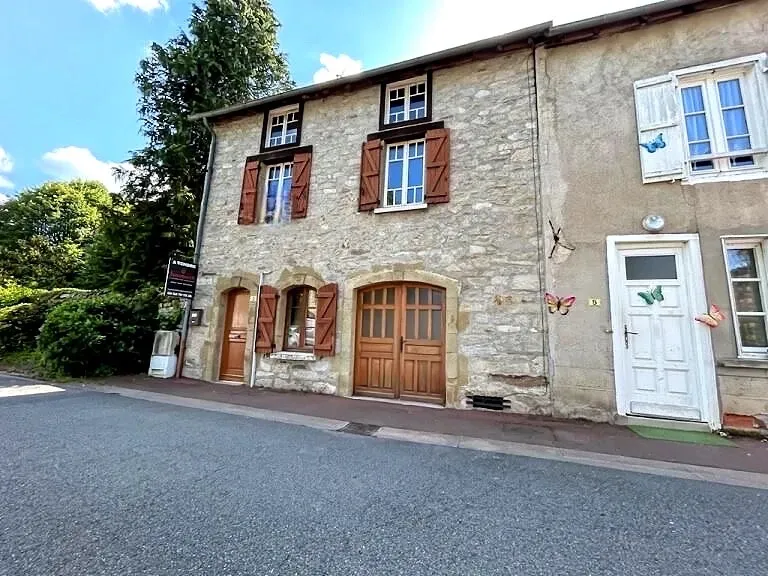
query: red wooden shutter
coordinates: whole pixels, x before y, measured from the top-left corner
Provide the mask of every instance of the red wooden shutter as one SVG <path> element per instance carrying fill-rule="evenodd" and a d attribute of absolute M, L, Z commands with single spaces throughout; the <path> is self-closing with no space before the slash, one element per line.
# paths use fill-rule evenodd
<path fill-rule="evenodd" d="M 436 129 L 427 131 L 426 136 L 426 200 L 427 204 L 444 203 L 449 202 L 449 176 L 450 154 L 449 129 Z"/>
<path fill-rule="evenodd" d="M 259 161 L 255 160 L 247 160 L 245 166 L 242 187 L 239 213 L 238 218 L 238 224 L 244 225 L 256 222 L 256 213 L 258 190 Z"/>
<path fill-rule="evenodd" d="M 291 194 L 292 207 L 291 214 L 291 219 L 304 218 L 306 217 L 308 205 L 309 189 L 311 166 L 311 153 L 301 153 L 294 155 Z"/>
<path fill-rule="evenodd" d="M 274 337 L 277 308 L 278 292 L 273 286 L 262 285 L 260 291 L 258 310 L 258 316 L 256 330 L 256 337 L 255 348 L 256 352 L 267 353 L 271 353 L 274 347 Z"/>
<path fill-rule="evenodd" d="M 380 198 L 380 186 L 381 154 L 382 144 L 381 140 L 371 140 L 363 143 L 362 148 L 361 175 L 361 179 L 359 203 L 359 211 L 369 211 L 374 209 L 379 206 Z"/>
<path fill-rule="evenodd" d="M 322 286 L 317 292 L 317 313 L 316 324 L 315 345 L 314 350 L 316 355 L 320 357 L 327 356 L 333 356 L 335 353 L 335 342 L 337 307 L 337 297 L 338 289 L 337 284 L 333 283 Z"/>

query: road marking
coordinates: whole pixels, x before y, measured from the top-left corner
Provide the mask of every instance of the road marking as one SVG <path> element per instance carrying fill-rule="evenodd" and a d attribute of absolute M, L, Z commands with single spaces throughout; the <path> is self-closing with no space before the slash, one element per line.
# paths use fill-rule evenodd
<path fill-rule="evenodd" d="M 8 387 L 0 387 L 0 398 L 43 394 L 57 392 L 63 392 L 65 389 L 54 386 L 41 384 L 36 385 L 16 385 Z"/>

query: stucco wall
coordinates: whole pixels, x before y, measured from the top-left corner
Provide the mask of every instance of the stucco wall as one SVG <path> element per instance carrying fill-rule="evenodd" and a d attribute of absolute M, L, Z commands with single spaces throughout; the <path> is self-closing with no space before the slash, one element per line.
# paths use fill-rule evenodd
<path fill-rule="evenodd" d="M 664 232 L 700 234 L 708 302 L 718 303 L 732 318 L 720 237 L 732 234 L 768 234 L 768 180 L 687 185 L 676 183 L 643 184 L 641 178 L 632 82 L 681 68 L 768 51 L 768 2 L 757 0 L 575 45 L 538 50 L 537 57 L 544 218 L 563 228 L 565 238 L 577 249 L 573 252 L 562 251 L 546 264 L 546 285 L 556 293 L 577 295 L 577 306 L 567 318 L 554 318 L 549 327 L 553 389 L 558 413 L 609 419 L 615 410 L 615 401 L 606 258 L 606 235 L 642 234 L 641 219 L 650 212 L 663 215 L 667 222 Z M 720 369 L 721 409 L 742 413 L 768 412 L 768 383 L 762 370 L 744 375 L 751 379 L 739 385 L 739 369 L 729 369 L 727 375 Z M 717 360 L 737 356 L 731 320 L 711 332 Z M 602 298 L 601 307 L 586 307 L 590 297 Z M 740 389 L 749 384 L 748 398 Z"/>
<path fill-rule="evenodd" d="M 204 309 L 203 325 L 191 328 L 184 372 L 186 376 L 216 380 L 218 368 L 218 327 L 209 323 L 222 303 L 217 288 L 218 279 L 244 274 L 265 274 L 266 284 L 276 285 L 282 275 L 309 271 L 321 282 L 337 282 L 340 286 L 336 357 L 287 368 L 285 364 L 262 358 L 257 365 L 255 384 L 349 394 L 353 352 L 351 334 L 342 334 L 353 313 L 353 294 L 344 290 L 348 280 L 382 272 L 401 279 L 444 278 L 443 286 L 453 286 L 456 295 L 455 334 L 449 334 L 447 369 L 449 405 L 459 405 L 465 392 L 515 396 L 515 409 L 546 412 L 549 398 L 542 378 L 525 388 L 513 375 L 543 376 L 544 371 L 536 213 L 532 165 L 533 143 L 532 108 L 529 86 L 530 52 L 526 51 L 433 72 L 433 120 L 443 120 L 451 132 L 450 203 L 409 212 L 374 214 L 357 212 L 360 171 L 360 147 L 367 134 L 377 131 L 380 93 L 378 86 L 305 103 L 301 144 L 314 146 L 307 219 L 276 226 L 236 224 L 245 157 L 258 153 L 263 117 L 254 115 L 215 125 L 218 137 L 195 306 Z"/>

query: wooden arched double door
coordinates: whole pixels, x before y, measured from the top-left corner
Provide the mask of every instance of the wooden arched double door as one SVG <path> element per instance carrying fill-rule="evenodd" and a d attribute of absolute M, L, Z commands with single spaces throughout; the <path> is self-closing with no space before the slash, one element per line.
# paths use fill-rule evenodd
<path fill-rule="evenodd" d="M 420 284 L 403 283 L 370 286 L 359 290 L 357 300 L 354 380 L 354 394 L 359 395 L 437 403 L 445 403 L 445 291 L 441 288 Z"/>

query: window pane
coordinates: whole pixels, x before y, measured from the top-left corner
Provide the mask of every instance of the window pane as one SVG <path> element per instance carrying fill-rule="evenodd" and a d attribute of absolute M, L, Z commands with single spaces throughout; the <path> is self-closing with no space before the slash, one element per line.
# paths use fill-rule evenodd
<path fill-rule="evenodd" d="M 736 108 L 723 110 L 723 117 L 726 133 L 727 137 L 746 135 L 748 132 L 746 117 L 743 106 L 742 108 Z"/>
<path fill-rule="evenodd" d="M 732 282 L 735 305 L 737 312 L 762 312 L 763 308 L 759 281 L 749 282 Z"/>
<path fill-rule="evenodd" d="M 292 177 L 289 175 L 284 178 L 283 183 L 280 202 L 281 202 L 280 222 L 286 222 L 290 221 L 291 215 L 291 196 L 290 191 L 292 183 Z"/>
<path fill-rule="evenodd" d="M 705 161 L 697 161 L 691 162 L 691 167 L 693 171 L 697 171 L 714 170 L 714 162 L 710 160 Z"/>
<path fill-rule="evenodd" d="M 736 152 L 744 150 L 751 150 L 751 142 L 749 137 L 738 137 L 736 138 L 728 138 L 728 150 L 731 151 Z"/>
<path fill-rule="evenodd" d="M 372 291 L 368 290 L 363 293 L 363 303 L 366 304 L 371 304 L 372 300 Z"/>
<path fill-rule="evenodd" d="M 718 82 L 718 88 L 720 99 L 721 107 L 728 107 L 739 106 L 743 104 L 742 94 L 741 93 L 740 84 L 738 79 L 731 80 Z"/>
<path fill-rule="evenodd" d="M 389 305 L 394 305 L 395 301 L 395 289 L 393 288 L 388 288 L 387 290 L 387 294 L 386 303 Z"/>
<path fill-rule="evenodd" d="M 411 287 L 407 288 L 407 304 L 410 305 L 414 305 L 416 302 L 416 289 Z"/>
<path fill-rule="evenodd" d="M 388 181 L 387 185 L 388 189 L 397 189 L 402 187 L 403 177 L 403 160 L 392 160 L 389 162 Z"/>
<path fill-rule="evenodd" d="M 267 190 L 265 212 L 264 222 L 268 223 L 272 222 L 276 208 L 279 192 L 279 180 L 270 180 L 267 185 Z"/>
<path fill-rule="evenodd" d="M 410 100 L 409 113 L 409 119 L 425 118 L 426 114 L 426 106 L 425 95 L 421 94 L 423 95 L 412 96 Z"/>
<path fill-rule="evenodd" d="M 442 291 L 438 290 L 432 290 L 432 304 L 435 305 L 442 305 Z"/>
<path fill-rule="evenodd" d="M 415 310 L 406 310 L 406 338 L 411 339 L 415 339 Z"/>
<path fill-rule="evenodd" d="M 424 178 L 424 161 L 423 157 L 418 157 L 409 159 L 408 170 L 408 186 L 422 186 Z"/>
<path fill-rule="evenodd" d="M 750 166 L 754 165 L 754 158 L 751 156 L 739 156 L 741 157 L 729 158 L 731 166 L 736 167 Z"/>
<path fill-rule="evenodd" d="M 382 321 L 383 311 L 380 309 L 374 309 L 373 314 L 373 337 L 379 338 L 383 336 L 383 332 Z"/>
<path fill-rule="evenodd" d="M 394 310 L 386 310 L 385 323 L 385 338 L 394 338 Z"/>
<path fill-rule="evenodd" d="M 626 275 L 626 280 L 652 280 L 673 279 L 677 278 L 675 255 L 660 255 L 658 256 L 629 256 L 625 257 Z"/>
<path fill-rule="evenodd" d="M 419 339 L 425 340 L 429 339 L 429 333 L 428 335 L 430 319 L 429 318 L 430 310 L 419 310 L 419 325 L 418 329 L 419 335 Z"/>
<path fill-rule="evenodd" d="M 307 307 L 305 321 L 305 346 L 313 347 L 315 342 L 315 326 L 317 307 L 317 302 L 316 291 L 313 289 L 307 289 L 306 293 L 307 303 Z"/>
<path fill-rule="evenodd" d="M 686 116 L 686 129 L 689 142 L 707 141 L 709 138 L 705 114 L 695 114 L 693 115 Z"/>
<path fill-rule="evenodd" d="M 370 332 L 371 310 L 369 309 L 364 309 L 362 315 L 362 337 L 370 337 Z"/>
<path fill-rule="evenodd" d="M 298 348 L 300 345 L 300 335 L 303 322 L 302 318 L 304 291 L 301 289 L 294 289 L 289 292 L 288 301 L 288 314 L 286 343 L 286 347 L 291 348 Z"/>
<path fill-rule="evenodd" d="M 429 305 L 429 295 L 430 289 L 428 288 L 420 288 L 419 291 L 419 304 L 422 305 Z"/>
<path fill-rule="evenodd" d="M 442 338 L 441 334 L 442 330 L 442 314 L 440 310 L 433 310 L 431 313 L 432 320 L 431 331 L 431 338 L 434 340 L 438 340 Z"/>
<path fill-rule="evenodd" d="M 702 87 L 700 86 L 693 86 L 693 87 L 682 88 L 682 95 L 684 112 L 687 114 L 695 112 L 700 112 L 705 110 L 704 105 Z"/>
<path fill-rule="evenodd" d="M 400 98 L 402 99 L 390 100 L 389 122 L 397 122 L 401 121 L 405 119 L 405 98 Z"/>
<path fill-rule="evenodd" d="M 382 289 L 376 289 L 374 295 L 374 304 L 379 305 L 383 304 L 384 290 Z"/>
<path fill-rule="evenodd" d="M 766 335 L 765 318 L 761 316 L 757 317 L 739 316 L 738 320 L 742 346 L 747 347 L 768 347 L 768 338 Z"/>
<path fill-rule="evenodd" d="M 727 254 L 728 268 L 732 278 L 758 278 L 754 249 L 750 248 L 744 249 L 728 249 Z"/>

